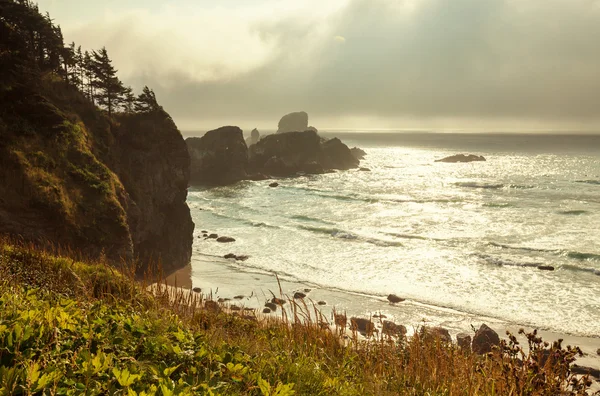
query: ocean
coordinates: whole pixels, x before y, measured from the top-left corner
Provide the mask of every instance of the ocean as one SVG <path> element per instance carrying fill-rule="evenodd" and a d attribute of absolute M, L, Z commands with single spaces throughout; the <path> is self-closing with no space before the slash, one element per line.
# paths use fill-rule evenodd
<path fill-rule="evenodd" d="M 198 237 L 203 230 L 236 238 L 235 244 L 223 244 L 195 237 L 194 257 L 222 256 L 228 253 L 249 255 L 249 260 L 237 264 L 240 271 L 258 271 L 277 274 L 283 279 L 307 283 L 317 287 L 370 296 L 386 296 L 391 293 L 423 305 L 571 335 L 600 337 L 600 135 L 489 134 L 329 132 L 321 134 L 326 137 L 338 136 L 349 146 L 358 146 L 368 153 L 360 166 L 370 168 L 370 172 L 355 170 L 279 180 L 280 187 L 269 188 L 270 181 L 244 181 L 231 186 L 190 189 L 188 199 Z M 458 153 L 484 155 L 488 161 L 462 164 L 438 163 L 434 160 Z M 540 270 L 539 266 L 552 266 L 554 271 Z"/>

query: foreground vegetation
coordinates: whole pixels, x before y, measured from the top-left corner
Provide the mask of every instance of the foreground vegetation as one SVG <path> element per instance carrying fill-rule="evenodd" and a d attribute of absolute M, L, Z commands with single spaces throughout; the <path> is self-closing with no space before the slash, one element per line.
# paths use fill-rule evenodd
<path fill-rule="evenodd" d="M 84 263 L 22 244 L 0 239 L 0 394 L 76 394 L 173 395 L 177 394 L 326 395 L 402 394 L 417 395 L 537 395 L 584 394 L 589 382 L 587 378 L 574 376 L 568 368 L 578 353 L 577 349 L 545 344 L 533 335 L 529 336 L 531 352 L 524 352 L 514 339 L 491 354 L 478 356 L 436 339 L 415 336 L 408 340 L 390 338 L 360 343 L 357 336 L 344 343 L 337 333 L 323 327 L 323 318 L 311 314 L 306 306 L 296 306 L 294 317 L 284 321 L 261 320 L 225 312 L 217 303 L 197 298 L 188 293 L 151 295 L 142 284 L 100 262 Z"/>

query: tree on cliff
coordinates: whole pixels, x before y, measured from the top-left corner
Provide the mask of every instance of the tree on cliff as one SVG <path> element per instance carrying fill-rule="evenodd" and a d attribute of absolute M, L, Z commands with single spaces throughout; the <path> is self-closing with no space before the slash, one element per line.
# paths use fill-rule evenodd
<path fill-rule="evenodd" d="M 150 113 L 162 110 L 162 106 L 158 104 L 154 91 L 147 86 L 145 86 L 142 92 L 138 97 L 135 104 L 135 108 L 136 112 L 145 113 Z"/>
<path fill-rule="evenodd" d="M 111 117 L 114 109 L 118 106 L 120 102 L 125 90 L 122 83 L 116 75 L 117 71 L 112 65 L 112 61 L 109 57 L 105 46 L 99 52 L 93 51 L 92 69 L 95 77 L 92 83 L 93 87 L 98 90 L 97 96 L 98 104 L 106 107 L 109 117 Z"/>

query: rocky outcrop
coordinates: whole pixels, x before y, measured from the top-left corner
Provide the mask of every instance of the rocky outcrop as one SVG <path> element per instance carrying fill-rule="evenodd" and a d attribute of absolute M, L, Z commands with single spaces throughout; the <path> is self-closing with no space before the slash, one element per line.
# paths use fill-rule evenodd
<path fill-rule="evenodd" d="M 322 143 L 320 158 L 319 162 L 324 168 L 331 169 L 347 170 L 358 167 L 360 161 L 354 157 L 349 148 L 337 138 L 333 138 Z"/>
<path fill-rule="evenodd" d="M 246 139 L 246 144 L 249 148 L 252 145 L 257 143 L 260 139 L 260 134 L 259 132 L 256 128 L 252 130 L 251 133 L 250 137 Z"/>
<path fill-rule="evenodd" d="M 193 226 L 186 199 L 190 168 L 189 157 L 182 136 L 168 114 L 160 109 L 150 113 L 119 116 L 111 120 L 76 90 L 62 81 L 45 81 L 29 87 L 24 86 L 0 93 L 0 204 L 0 232 L 18 236 L 27 240 L 66 246 L 91 258 L 105 256 L 116 265 L 126 260 L 139 259 L 140 272 L 145 271 L 149 263 L 160 261 L 166 274 L 190 263 Z"/>
<path fill-rule="evenodd" d="M 448 330 L 441 327 L 430 327 L 426 326 L 422 328 L 420 333 L 424 340 L 435 340 L 437 339 L 443 342 L 450 343 L 453 341 Z"/>
<path fill-rule="evenodd" d="M 434 162 L 455 163 L 481 162 L 486 161 L 486 160 L 483 156 L 479 156 L 471 154 L 467 155 L 463 154 L 456 154 L 458 155 L 454 155 L 438 160 Z"/>
<path fill-rule="evenodd" d="M 188 184 L 190 175 L 190 160 L 184 140 L 170 116 L 164 110 L 148 114 L 137 114 L 120 117 L 120 125 L 115 131 L 115 140 L 109 151 L 107 162 L 119 178 L 132 201 L 126 208 L 127 218 L 135 255 L 145 263 L 153 263 L 159 261 L 164 272 L 168 273 L 186 265 L 190 261 L 194 227 L 186 201 Z"/>
<path fill-rule="evenodd" d="M 473 338 L 472 345 L 472 351 L 479 354 L 483 354 L 491 352 L 493 347 L 499 345 L 500 341 L 498 333 L 485 324 L 482 324 L 475 334 Z"/>
<path fill-rule="evenodd" d="M 280 121 L 279 121 L 277 133 L 296 132 L 300 132 L 308 130 L 308 114 L 303 111 L 288 114 L 282 117 Z"/>
<path fill-rule="evenodd" d="M 351 153 L 348 147 L 337 138 L 329 140 L 321 139 L 315 131 L 305 131 L 303 132 L 290 132 L 266 136 L 255 145 L 251 146 L 249 150 L 249 168 L 250 172 L 264 173 L 269 175 L 283 177 L 293 176 L 299 173 L 308 174 L 323 174 L 329 169 L 345 170 L 358 167 L 359 162 Z"/>
<path fill-rule="evenodd" d="M 374 324 L 371 320 L 364 318 L 352 317 L 350 320 L 351 325 L 350 327 L 352 331 L 356 331 L 364 336 L 368 336 L 372 334 L 375 330 Z"/>
<path fill-rule="evenodd" d="M 354 147 L 350 149 L 350 150 L 352 154 L 356 159 L 360 160 L 364 159 L 364 158 L 367 154 L 365 151 L 357 147 Z"/>
<path fill-rule="evenodd" d="M 204 184 L 221 185 L 230 184 L 247 178 L 248 154 L 248 149 L 244 140 L 242 130 L 234 126 L 226 126 L 208 132 L 203 136 L 199 138 L 188 138 L 186 141 L 191 161 L 191 169 L 190 182 L 193 184 Z"/>

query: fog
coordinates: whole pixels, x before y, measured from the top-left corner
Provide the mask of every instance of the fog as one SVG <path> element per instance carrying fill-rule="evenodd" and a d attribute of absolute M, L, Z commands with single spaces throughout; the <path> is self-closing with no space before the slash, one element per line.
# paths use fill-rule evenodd
<path fill-rule="evenodd" d="M 321 128 L 376 129 L 453 129 L 516 130 L 547 129 L 594 130 L 600 126 L 600 51 L 596 50 L 600 29 L 600 2 L 591 0 L 368 0 L 291 2 L 270 0 L 206 2 L 109 2 L 92 9 L 75 10 L 68 5 L 75 1 L 40 1 L 41 8 L 49 10 L 62 26 L 67 41 L 75 40 L 86 48 L 106 46 L 125 83 L 138 89 L 147 83 L 183 129 L 208 128 L 232 123 L 244 127 L 275 128 L 281 114 L 305 109 L 311 116 L 311 124 Z"/>

